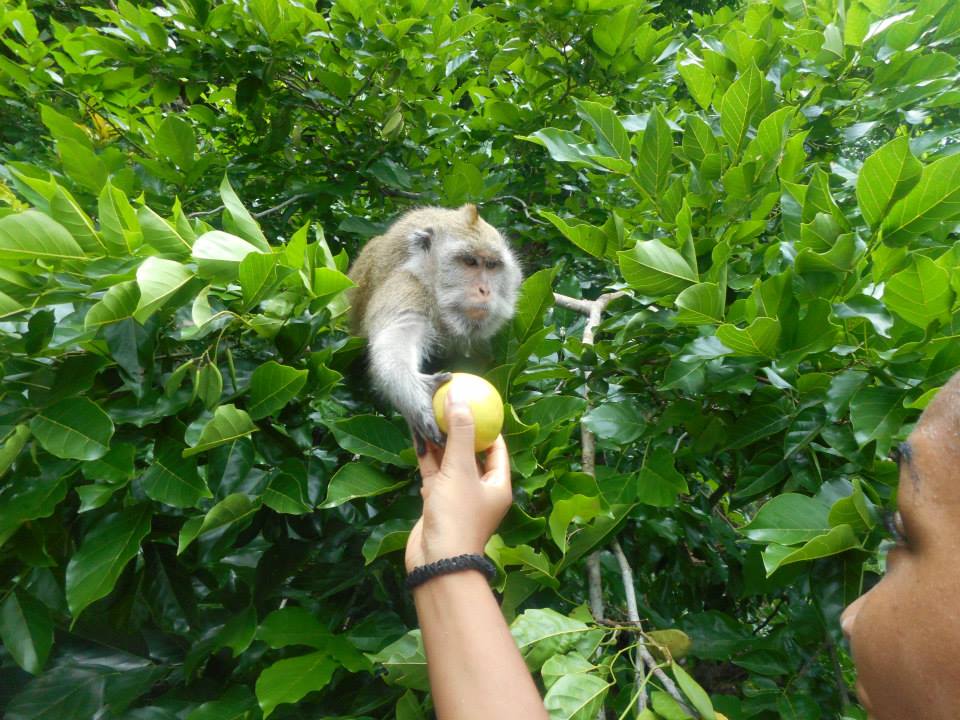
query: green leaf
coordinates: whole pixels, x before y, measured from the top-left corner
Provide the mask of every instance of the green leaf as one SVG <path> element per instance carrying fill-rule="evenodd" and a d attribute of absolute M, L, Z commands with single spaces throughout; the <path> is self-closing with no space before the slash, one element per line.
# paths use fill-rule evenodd
<path fill-rule="evenodd" d="M 180 555 L 194 540 L 203 535 L 226 526 L 248 521 L 261 508 L 261 501 L 252 499 L 248 495 L 241 493 L 234 493 L 226 497 L 210 509 L 205 516 L 192 518 L 187 521 L 181 529 L 178 544 L 177 554 Z"/>
<path fill-rule="evenodd" d="M 859 390 L 850 400 L 850 418 L 856 441 L 861 447 L 873 441 L 877 441 L 877 455 L 882 457 L 888 453 L 907 413 L 902 404 L 907 392 L 895 388 L 883 387 L 866 387 Z"/>
<path fill-rule="evenodd" d="M 675 301 L 678 310 L 676 318 L 678 323 L 692 325 L 718 324 L 723 321 L 725 306 L 719 285 L 715 283 L 698 283 L 683 290 L 677 297 Z"/>
<path fill-rule="evenodd" d="M 240 264 L 248 254 L 258 252 L 257 247 L 237 236 L 221 231 L 213 230 L 205 233 L 196 239 L 192 248 L 192 257 L 198 263 L 198 276 L 221 281 L 233 281 L 238 277 Z"/>
<path fill-rule="evenodd" d="M 374 527 L 370 535 L 365 541 L 362 548 L 362 553 L 365 559 L 365 564 L 368 565 L 381 556 L 389 553 L 405 549 L 412 525 L 410 521 L 396 519 L 387 521 Z"/>
<path fill-rule="evenodd" d="M 256 698 L 246 686 L 233 686 L 219 699 L 203 703 L 190 712 L 185 720 L 248 720 L 252 712 L 257 709 Z"/>
<path fill-rule="evenodd" d="M 160 155 L 168 160 L 183 172 L 189 171 L 193 165 L 196 148 L 196 137 L 191 123 L 177 115 L 171 113 L 160 123 L 155 136 L 155 145 Z"/>
<path fill-rule="evenodd" d="M 199 499 L 213 497 L 209 489 L 198 473 L 196 463 L 183 457 L 184 446 L 180 443 L 172 440 L 159 440 L 154 450 L 154 458 L 148 469 L 141 477 L 140 482 L 147 496 L 154 500 L 176 507 L 195 507 Z"/>
<path fill-rule="evenodd" d="M 252 307 L 263 298 L 264 293 L 270 288 L 275 281 L 277 276 L 276 268 L 277 262 L 277 256 L 258 253 L 248 253 L 239 264 L 238 276 L 242 291 L 244 307 Z"/>
<path fill-rule="evenodd" d="M 919 182 L 923 166 L 912 154 L 909 147 L 909 139 L 905 136 L 899 136 L 883 146 L 866 159 L 858 175 L 856 190 L 857 200 L 862 214 L 871 227 L 875 227 L 883 220 L 891 206 L 906 195 Z"/>
<path fill-rule="evenodd" d="M 290 606 L 271 612 L 262 622 L 256 632 L 256 638 L 264 642 L 271 648 L 276 649 L 296 645 L 304 645 L 316 648 L 325 648 L 329 643 L 333 635 L 327 627 L 321 624 L 314 614 L 304 608 L 296 606 Z"/>
<path fill-rule="evenodd" d="M 54 475 L 31 477 L 13 475 L 0 490 L 0 547 L 27 521 L 50 516 L 65 497 L 69 486 L 67 478 Z"/>
<path fill-rule="evenodd" d="M 223 386 L 222 374 L 216 364 L 212 363 L 208 363 L 198 370 L 195 377 L 195 387 L 197 395 L 207 410 L 211 410 L 216 407 L 222 394 Z"/>
<path fill-rule="evenodd" d="M 319 507 L 325 509 L 337 507 L 353 499 L 371 497 L 390 492 L 408 484 L 409 479 L 395 480 L 369 465 L 357 462 L 352 462 L 344 465 L 338 470 L 331 479 L 327 489 L 326 497 Z"/>
<path fill-rule="evenodd" d="M 637 405 L 621 401 L 602 404 L 591 410 L 581 420 L 591 432 L 601 439 L 608 439 L 618 444 L 628 444 L 637 440 L 647 427 L 646 421 Z"/>
<path fill-rule="evenodd" d="M 98 198 L 98 216 L 101 232 L 111 255 L 124 256 L 131 254 L 140 244 L 142 237 L 136 213 L 123 191 L 115 187 L 108 181 L 103 187 Z"/>
<path fill-rule="evenodd" d="M 736 355 L 751 356 L 775 357 L 781 330 L 781 326 L 778 320 L 766 317 L 758 317 L 748 326 L 742 329 L 730 324 L 723 324 L 716 331 L 717 338 Z"/>
<path fill-rule="evenodd" d="M 0 641 L 18 665 L 35 676 L 42 672 L 54 640 L 54 626 L 47 607 L 29 594 L 18 589 L 10 592 L 0 608 Z"/>
<path fill-rule="evenodd" d="M 377 653 L 368 657 L 372 662 L 383 665 L 387 672 L 384 678 L 388 684 L 427 692 L 429 688 L 429 684 L 426 666 L 426 662 L 420 630 L 416 629 L 409 632 Z"/>
<path fill-rule="evenodd" d="M 620 268 L 624 278 L 629 285 L 646 296 L 655 297 L 678 293 L 698 281 L 697 274 L 688 264 L 679 252 L 663 244 L 660 240 L 639 241 L 631 250 L 618 252 Z"/>
<path fill-rule="evenodd" d="M 58 185 L 50 201 L 50 216 L 64 227 L 81 247 L 85 253 L 92 255 L 104 255 L 107 251 L 106 244 L 97 232 L 92 221 L 69 192 Z"/>
<path fill-rule="evenodd" d="M 306 477 L 301 478 L 290 472 L 278 471 L 272 478 L 262 494 L 263 503 L 278 513 L 294 515 L 302 515 L 310 512 L 312 508 L 307 499 Z"/>
<path fill-rule="evenodd" d="M 643 463 L 637 478 L 637 488 L 636 501 L 657 507 L 670 507 L 676 503 L 678 494 L 688 492 L 688 487 L 685 479 L 675 468 L 673 455 L 668 448 L 664 447 L 649 449 L 644 456 Z"/>
<path fill-rule="evenodd" d="M 0 447 L 0 478 L 2 478 L 16 460 L 27 441 L 31 437 L 30 428 L 25 424 L 19 424 L 4 438 L 2 447 Z"/>
<path fill-rule="evenodd" d="M 335 421 L 328 425 L 340 447 L 352 453 L 369 457 L 397 466 L 408 467 L 413 464 L 411 460 L 400 455 L 411 448 L 409 437 L 386 418 L 370 415 L 361 415 Z"/>
<path fill-rule="evenodd" d="M 70 398 L 42 410 L 31 420 L 30 429 L 43 448 L 57 457 L 81 460 L 94 460 L 101 457 L 107 452 L 114 429 L 113 421 L 99 406 L 85 398 Z"/>
<path fill-rule="evenodd" d="M 595 674 L 577 673 L 563 676 L 552 685 L 544 697 L 544 705 L 548 712 L 551 720 L 594 720 L 603 705 L 607 692 L 611 685 Z"/>
<path fill-rule="evenodd" d="M 671 669 L 674 675 L 680 688 L 690 701 L 693 706 L 704 720 L 716 720 L 716 715 L 711 701 L 708 694 L 702 688 L 681 666 L 675 662 L 671 664 Z"/>
<path fill-rule="evenodd" d="M 566 552 L 568 539 L 567 530 L 573 521 L 580 525 L 584 525 L 603 512 L 603 505 L 600 497 L 594 496 L 590 497 L 579 494 L 555 501 L 548 522 L 551 537 L 562 553 Z"/>
<path fill-rule="evenodd" d="M 598 103 L 574 99 L 577 115 L 584 120 L 592 127 L 596 134 L 599 146 L 605 154 L 629 162 L 631 157 L 631 149 L 629 137 L 616 113 L 607 107 Z"/>
<path fill-rule="evenodd" d="M 102 298 L 90 308 L 84 320 L 85 329 L 96 329 L 128 318 L 132 318 L 140 301 L 140 290 L 136 281 L 121 282 L 108 289 Z"/>
<path fill-rule="evenodd" d="M 938 318 L 948 319 L 953 299 L 949 273 L 925 255 L 915 255 L 909 266 L 889 279 L 885 285 L 883 298 L 886 306 L 909 323 L 923 329 Z"/>
<path fill-rule="evenodd" d="M 673 147 L 672 131 L 658 109 L 654 108 L 651 112 L 644 132 L 636 166 L 635 174 L 639 185 L 655 203 L 659 205 L 661 194 L 664 190 L 671 171 Z"/>
<path fill-rule="evenodd" d="M 741 528 L 741 532 L 755 542 L 770 542 L 782 545 L 793 545 L 808 541 L 828 531 L 830 527 L 828 519 L 829 507 L 821 501 L 811 497 L 794 493 L 786 493 L 775 497 L 762 506 L 750 523 Z"/>
<path fill-rule="evenodd" d="M 573 218 L 564 219 L 551 212 L 541 210 L 540 215 L 549 221 L 568 239 L 575 245 L 589 254 L 599 258 L 605 256 L 606 246 L 606 236 L 603 229 Z"/>
<path fill-rule="evenodd" d="M 519 293 L 513 324 L 514 334 L 517 339 L 522 342 L 529 338 L 533 333 L 542 328 L 542 319 L 544 314 L 554 303 L 553 284 L 558 269 L 554 267 L 538 271 L 524 280 Z"/>
<path fill-rule="evenodd" d="M 85 259 L 86 254 L 64 226 L 42 213 L 35 210 L 28 210 L 23 212 L 0 217 L 0 260 L 44 260 L 49 261 Z"/>
<path fill-rule="evenodd" d="M 701 108 L 705 110 L 709 109 L 712 99 L 715 86 L 715 80 L 713 74 L 705 68 L 702 59 L 693 54 L 688 47 L 683 58 L 678 58 L 676 65 L 679 73 L 692 97 Z"/>
<path fill-rule="evenodd" d="M 605 632 L 591 628 L 580 620 L 565 616 L 552 609 L 545 608 L 528 610 L 514 620 L 510 627 L 511 632 L 530 670 L 537 672 L 550 657 L 560 654 L 576 651 L 585 657 L 591 657 Z"/>
<path fill-rule="evenodd" d="M 813 560 L 838 554 L 847 550 L 861 547 L 856 535 L 850 525 L 842 524 L 831 529 L 827 532 L 811 539 L 798 549 L 792 549 L 774 544 L 769 545 L 762 554 L 765 569 L 768 576 L 784 565 L 800 562 Z"/>
<path fill-rule="evenodd" d="M 551 127 L 540 130 L 528 136 L 516 136 L 521 140 L 525 140 L 545 147 L 553 160 L 589 167 L 598 170 L 607 170 L 593 158 L 604 154 L 595 146 L 590 144 L 583 138 L 572 132 Z M 628 165 L 623 172 L 630 171 Z"/>
<path fill-rule="evenodd" d="M 919 181 L 902 200 L 893 205 L 882 224 L 885 242 L 894 245 L 903 245 L 918 235 L 924 234 L 936 229 L 944 222 L 960 217 L 960 154 L 954 154 L 940 159 L 923 168 Z"/>
<path fill-rule="evenodd" d="M 720 103 L 720 126 L 727 143 L 733 151 L 735 156 L 738 156 L 752 122 L 762 108 L 764 100 L 764 86 L 766 82 L 755 63 L 751 62 L 750 66 L 729 86 Z"/>
<path fill-rule="evenodd" d="M 136 274 L 136 281 L 140 291 L 140 299 L 133 317 L 142 324 L 156 311 L 160 309 L 195 277 L 193 273 L 183 265 L 177 262 L 156 257 L 149 257 L 139 267 Z"/>
<path fill-rule="evenodd" d="M 541 669 L 541 677 L 543 678 L 545 687 L 549 690 L 556 681 L 566 675 L 585 674 L 596 670 L 596 667 L 579 653 L 574 652 L 561 655 L 556 655 L 546 661 Z"/>
<path fill-rule="evenodd" d="M 66 572 L 66 596 L 72 618 L 76 619 L 87 606 L 110 593 L 127 563 L 138 554 L 142 540 L 150 533 L 152 513 L 148 504 L 141 504 L 108 516 L 92 527 L 83 539 L 78 550 L 69 561 Z"/>
<path fill-rule="evenodd" d="M 226 404 L 217 408 L 212 419 L 204 426 L 197 444 L 183 451 L 182 456 L 186 458 L 227 443 L 256 431 L 257 427 L 246 412 L 237 408 L 232 404 Z"/>
<path fill-rule="evenodd" d="M 251 418 L 255 420 L 268 416 L 282 409 L 289 401 L 293 399 L 307 382 L 308 370 L 299 370 L 270 361 L 256 368 L 251 378 L 248 410 Z"/>
<path fill-rule="evenodd" d="M 228 232 L 239 236 L 250 243 L 258 250 L 265 253 L 271 252 L 270 246 L 259 225 L 246 209 L 233 189 L 227 176 L 225 174 L 219 189 L 225 207 L 223 214 L 224 227 Z"/>
<path fill-rule="evenodd" d="M 256 684 L 256 693 L 264 719 L 270 716 L 277 706 L 284 703 L 295 703 L 311 692 L 323 689 L 330 681 L 334 672 L 341 666 L 325 652 L 315 652 L 303 656 L 277 661 L 263 671 L 258 678 Z"/>
<path fill-rule="evenodd" d="M 161 254 L 181 259 L 189 258 L 191 254 L 191 242 L 179 233 L 175 226 L 155 213 L 152 209 L 145 205 L 139 208 L 137 216 L 143 236 L 144 242 Z"/>

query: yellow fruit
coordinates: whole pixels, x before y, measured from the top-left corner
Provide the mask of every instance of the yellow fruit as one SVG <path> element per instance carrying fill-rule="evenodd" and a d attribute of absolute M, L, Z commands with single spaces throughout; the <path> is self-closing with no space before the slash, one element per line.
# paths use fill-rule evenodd
<path fill-rule="evenodd" d="M 448 428 L 445 412 L 445 399 L 452 386 L 456 388 L 455 395 L 470 407 L 474 419 L 475 429 L 475 451 L 480 452 L 491 447 L 503 428 L 504 412 L 502 400 L 494 386 L 480 376 L 464 373 L 453 373 L 451 380 L 440 387 L 433 396 L 433 409 L 440 429 L 446 433 Z"/>

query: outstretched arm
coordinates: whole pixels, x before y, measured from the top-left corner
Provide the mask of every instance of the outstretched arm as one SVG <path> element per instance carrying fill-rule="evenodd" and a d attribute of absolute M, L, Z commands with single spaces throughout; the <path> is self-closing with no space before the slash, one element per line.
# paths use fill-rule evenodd
<path fill-rule="evenodd" d="M 432 578 L 413 591 L 423 637 L 433 700 L 438 720 L 546 720 L 547 716 L 540 695 L 512 637 L 494 595 L 482 574 L 473 569 Z M 501 436 L 488 453 L 482 475 L 478 468 L 474 452 L 474 425 L 468 406 L 458 403 L 452 389 L 446 403 L 449 429 L 445 450 L 431 445 L 419 459 L 423 481 L 424 512 L 409 537 L 406 554 L 407 572 L 422 565 L 463 554 L 481 554 L 490 535 L 495 531 L 512 500 L 508 452 Z"/>

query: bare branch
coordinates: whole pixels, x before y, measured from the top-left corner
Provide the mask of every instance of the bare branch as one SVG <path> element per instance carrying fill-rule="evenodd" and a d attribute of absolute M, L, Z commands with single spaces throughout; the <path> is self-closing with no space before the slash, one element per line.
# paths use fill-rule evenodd
<path fill-rule="evenodd" d="M 554 298 L 555 302 L 558 306 L 566 308 L 585 315 L 590 315 L 593 307 L 593 302 L 570 297 L 558 293 L 554 293 Z"/>
<path fill-rule="evenodd" d="M 605 613 L 602 595 L 602 584 L 599 553 L 596 552 L 589 555 L 586 562 L 587 566 L 589 597 L 591 612 L 594 618 L 598 622 L 603 622 Z"/>
<path fill-rule="evenodd" d="M 311 193 L 301 193 L 292 196 L 277 205 L 255 213 L 251 213 L 252 217 L 259 219 L 282 209 L 299 200 L 309 197 Z M 188 214 L 187 217 L 193 218 L 206 216 L 215 214 L 225 209 L 225 205 L 221 205 L 209 210 L 196 211 Z"/>
<path fill-rule="evenodd" d="M 643 643 L 639 643 L 637 649 L 640 661 L 636 669 L 638 683 L 642 681 L 644 670 L 644 665 L 652 671 L 654 675 L 660 682 L 666 692 L 688 713 L 694 717 L 698 716 L 690 707 L 672 679 L 664 672 Z M 615 538 L 610 544 L 621 570 L 627 606 L 628 618 L 634 623 L 639 625 L 639 614 L 632 570 L 619 542 Z M 638 708 L 642 710 L 645 706 L 645 698 L 642 693 L 638 699 Z"/>

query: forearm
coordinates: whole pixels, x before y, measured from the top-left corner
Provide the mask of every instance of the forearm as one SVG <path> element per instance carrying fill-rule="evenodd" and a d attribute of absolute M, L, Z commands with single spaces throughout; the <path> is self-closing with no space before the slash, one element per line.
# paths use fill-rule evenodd
<path fill-rule="evenodd" d="M 502 720 L 535 720 L 548 718 L 540 695 L 508 629 L 495 597 L 481 574 L 472 570 L 436 577 L 414 590 L 414 599 L 423 636 L 432 693 L 438 720 L 488 720 L 493 717 Z"/>

